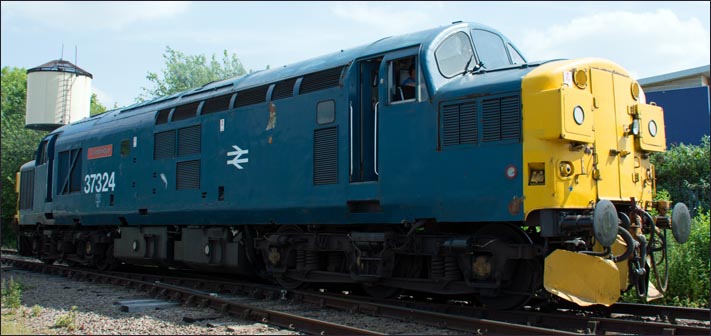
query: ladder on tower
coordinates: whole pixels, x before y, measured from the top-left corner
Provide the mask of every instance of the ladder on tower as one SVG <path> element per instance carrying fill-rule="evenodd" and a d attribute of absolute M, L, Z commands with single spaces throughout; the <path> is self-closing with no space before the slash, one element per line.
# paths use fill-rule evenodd
<path fill-rule="evenodd" d="M 61 109 L 59 124 L 68 124 L 69 122 L 71 106 L 71 90 L 73 82 L 74 76 L 73 74 L 66 72 L 62 72 L 63 75 L 61 81 L 61 85 L 58 86 L 61 91 L 58 96 L 61 100 L 59 105 Z"/>

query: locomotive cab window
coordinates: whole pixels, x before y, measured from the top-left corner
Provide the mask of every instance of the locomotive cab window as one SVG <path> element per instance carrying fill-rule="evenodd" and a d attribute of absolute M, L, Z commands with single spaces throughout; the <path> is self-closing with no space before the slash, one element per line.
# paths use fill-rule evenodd
<path fill-rule="evenodd" d="M 391 103 L 408 102 L 416 101 L 417 96 L 416 92 L 420 86 L 421 78 L 421 74 L 418 69 L 417 62 L 417 58 L 414 56 L 391 60 L 388 65 L 389 72 L 388 76 L 389 86 L 389 95 Z"/>
<path fill-rule="evenodd" d="M 509 59 L 506 46 L 500 36 L 488 31 L 477 29 L 471 30 L 474 42 L 476 51 L 480 61 L 485 69 L 491 69 L 503 67 L 511 65 L 512 63 Z"/>
<path fill-rule="evenodd" d="M 47 154 L 46 152 L 48 140 L 43 140 L 45 141 L 42 141 L 36 152 L 36 163 L 34 163 L 38 166 L 39 165 L 45 164 L 47 161 Z"/>
<path fill-rule="evenodd" d="M 514 46 L 509 43 L 507 45 L 512 62 L 512 64 L 523 64 L 527 63 L 523 56 L 516 50 Z"/>
<path fill-rule="evenodd" d="M 471 43 L 467 34 L 463 32 L 459 32 L 450 36 L 441 43 L 437 48 L 435 52 L 435 57 L 440 74 L 446 78 L 451 78 L 457 75 L 464 73 L 470 65 L 474 64 L 474 55 Z"/>

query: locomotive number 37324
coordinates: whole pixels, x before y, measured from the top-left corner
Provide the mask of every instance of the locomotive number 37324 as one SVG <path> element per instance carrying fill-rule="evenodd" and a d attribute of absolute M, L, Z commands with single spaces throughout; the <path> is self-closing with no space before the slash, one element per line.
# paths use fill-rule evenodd
<path fill-rule="evenodd" d="M 99 193 L 103 192 L 114 191 L 115 185 L 115 172 L 104 172 L 103 173 L 87 174 L 84 178 L 84 183 L 83 192 L 87 194 L 92 193 Z"/>

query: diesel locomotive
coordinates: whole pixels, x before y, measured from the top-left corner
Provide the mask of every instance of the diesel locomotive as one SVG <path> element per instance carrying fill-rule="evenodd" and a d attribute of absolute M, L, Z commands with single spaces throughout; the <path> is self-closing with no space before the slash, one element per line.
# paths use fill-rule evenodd
<path fill-rule="evenodd" d="M 290 65 L 211 83 L 197 88 L 106 112 L 56 129 L 40 142 L 35 159 L 22 166 L 19 177 L 19 252 L 24 255 L 104 269 L 127 263 L 268 278 L 290 289 L 312 285 L 333 288 L 356 288 L 376 297 L 389 297 L 405 291 L 476 301 L 494 309 L 517 308 L 535 297 L 567 300 L 582 305 L 615 303 L 627 289 L 653 300 L 667 288 L 667 230 L 682 244 L 689 236 L 690 216 L 686 206 L 655 200 L 655 170 L 649 154 L 666 150 L 663 109 L 647 101 L 639 83 L 624 69 L 611 61 L 593 58 L 528 62 L 514 44 L 495 29 L 474 23 L 458 23 L 382 40 Z M 413 85 L 402 85 L 411 72 Z"/>

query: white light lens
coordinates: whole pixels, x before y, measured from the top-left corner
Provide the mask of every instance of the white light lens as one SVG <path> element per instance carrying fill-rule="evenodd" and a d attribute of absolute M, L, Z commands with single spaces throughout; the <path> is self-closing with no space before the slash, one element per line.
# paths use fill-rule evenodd
<path fill-rule="evenodd" d="M 655 121 L 653 120 L 649 122 L 648 126 L 650 135 L 653 137 L 655 137 L 657 134 L 657 125 Z"/>
<path fill-rule="evenodd" d="M 634 119 L 633 123 L 631 127 L 631 130 L 632 134 L 636 136 L 639 135 L 640 127 L 639 121 L 638 119 Z"/>
<path fill-rule="evenodd" d="M 583 107 L 577 106 L 574 108 L 573 115 L 575 121 L 578 125 L 582 125 L 584 121 L 585 115 L 584 117 L 584 112 L 582 108 Z"/>
<path fill-rule="evenodd" d="M 517 175 L 517 170 L 515 166 L 513 165 L 509 165 L 506 169 L 505 173 L 507 178 L 512 179 L 514 179 Z"/>

